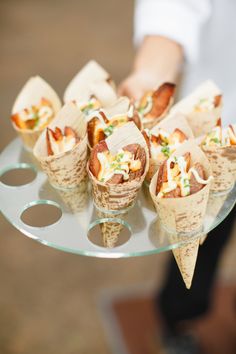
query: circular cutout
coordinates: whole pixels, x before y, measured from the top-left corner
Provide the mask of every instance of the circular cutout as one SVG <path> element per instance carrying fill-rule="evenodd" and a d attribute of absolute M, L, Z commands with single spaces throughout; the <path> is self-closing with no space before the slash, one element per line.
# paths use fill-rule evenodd
<path fill-rule="evenodd" d="M 35 169 L 32 165 L 24 163 L 20 163 L 8 167 L 1 171 L 0 174 L 0 182 L 8 186 L 14 187 L 17 186 L 17 187 L 25 185 L 30 183 L 35 179 L 37 174 Z"/>
<path fill-rule="evenodd" d="M 34 227 L 43 227 L 51 225 L 55 223 L 61 218 L 62 214 L 62 212 L 60 206 L 56 203 L 52 201 L 46 200 L 37 200 L 39 201 L 32 202 L 27 205 L 24 209 L 20 217 L 23 222 L 28 225 Z"/>
<path fill-rule="evenodd" d="M 112 248 L 120 246 L 126 243 L 130 239 L 131 235 L 131 228 L 129 224 L 118 218 L 102 218 L 104 219 L 99 219 L 90 224 L 89 227 L 87 236 L 90 241 L 94 244 L 98 246 L 108 248 Z"/>

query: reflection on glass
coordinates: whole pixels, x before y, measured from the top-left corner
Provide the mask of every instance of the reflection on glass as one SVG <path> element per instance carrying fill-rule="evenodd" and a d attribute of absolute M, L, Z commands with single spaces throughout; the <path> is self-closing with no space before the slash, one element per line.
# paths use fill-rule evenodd
<path fill-rule="evenodd" d="M 98 219 L 91 223 L 89 227 L 88 237 L 91 242 L 99 246 L 107 248 L 113 248 L 122 245 L 128 241 L 131 235 L 131 229 L 129 225 L 123 220 L 118 217 L 124 217 L 124 214 L 116 216 L 107 214 L 99 211 L 97 211 L 97 215 Z"/>

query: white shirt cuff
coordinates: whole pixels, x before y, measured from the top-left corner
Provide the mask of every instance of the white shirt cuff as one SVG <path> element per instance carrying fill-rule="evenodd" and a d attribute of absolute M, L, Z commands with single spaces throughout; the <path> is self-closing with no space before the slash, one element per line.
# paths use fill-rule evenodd
<path fill-rule="evenodd" d="M 183 47 L 186 59 L 190 61 L 196 61 L 198 57 L 199 52 L 200 34 L 201 28 L 205 21 L 209 18 L 211 10 L 210 1 L 208 0 L 137 0 L 136 4 L 134 22 L 134 41 L 136 45 L 140 44 L 145 36 L 150 35 L 160 35 L 171 39 L 177 42 Z"/>

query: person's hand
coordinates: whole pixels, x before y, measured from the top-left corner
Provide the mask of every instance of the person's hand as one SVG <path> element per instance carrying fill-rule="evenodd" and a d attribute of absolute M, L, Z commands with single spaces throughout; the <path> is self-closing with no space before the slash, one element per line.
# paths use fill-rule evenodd
<path fill-rule="evenodd" d="M 134 99 L 138 99 L 147 91 L 157 87 L 164 82 L 171 82 L 176 83 L 183 63 L 183 51 L 181 46 L 177 43 L 167 38 L 156 36 L 149 36 L 144 39 L 135 59 L 133 72 L 121 83 L 118 89 L 119 95 L 124 95 Z"/>

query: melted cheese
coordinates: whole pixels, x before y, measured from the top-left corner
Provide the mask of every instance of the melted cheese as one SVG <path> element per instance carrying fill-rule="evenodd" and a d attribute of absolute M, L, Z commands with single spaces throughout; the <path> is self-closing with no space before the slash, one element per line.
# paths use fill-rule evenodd
<path fill-rule="evenodd" d="M 235 141 L 236 144 L 236 136 L 233 131 L 230 127 L 226 127 L 228 128 L 221 130 L 223 129 L 219 126 L 215 126 L 210 133 L 208 133 L 202 143 L 202 145 L 211 146 L 223 146 L 221 147 L 230 146 Z"/>
<path fill-rule="evenodd" d="M 171 134 L 167 132 L 162 129 L 159 129 L 157 134 L 156 137 L 160 136 L 161 138 L 165 143 L 165 145 L 163 145 L 156 143 L 150 139 L 150 143 L 151 155 L 153 158 L 157 158 L 161 160 L 163 160 L 167 158 L 172 155 L 181 144 L 179 140 L 175 135 L 173 138 L 172 134 Z M 168 150 L 168 154 L 164 152 Z"/>
<path fill-rule="evenodd" d="M 215 97 L 213 96 L 209 97 L 200 98 L 199 100 L 196 104 L 194 108 L 195 111 L 200 112 L 205 112 L 212 111 L 215 107 L 214 100 L 215 102 Z"/>
<path fill-rule="evenodd" d="M 193 174 L 198 183 L 206 185 L 211 181 L 213 177 L 211 176 L 206 180 L 202 179 L 199 175 L 196 169 L 192 167 L 187 172 L 187 163 L 184 157 L 182 156 L 175 158 L 177 157 L 172 157 L 167 160 L 167 182 L 163 183 L 160 191 L 156 197 L 163 198 L 165 194 L 174 190 L 179 186 L 181 193 L 181 197 L 190 195 L 190 183 L 191 173 Z M 171 166 L 174 162 L 174 168 L 171 168 Z"/>
<path fill-rule="evenodd" d="M 29 120 L 35 120 L 35 125 L 32 130 L 42 128 L 46 126 L 53 116 L 53 108 L 48 105 L 44 104 L 40 104 L 37 106 L 32 106 L 28 108 L 25 109 L 19 113 L 19 117 L 21 121 L 26 122 Z"/>
<path fill-rule="evenodd" d="M 88 101 L 75 101 L 76 104 L 79 109 L 87 116 L 91 114 L 93 112 L 100 109 L 101 108 L 101 104 L 97 99 L 93 97 Z"/>

